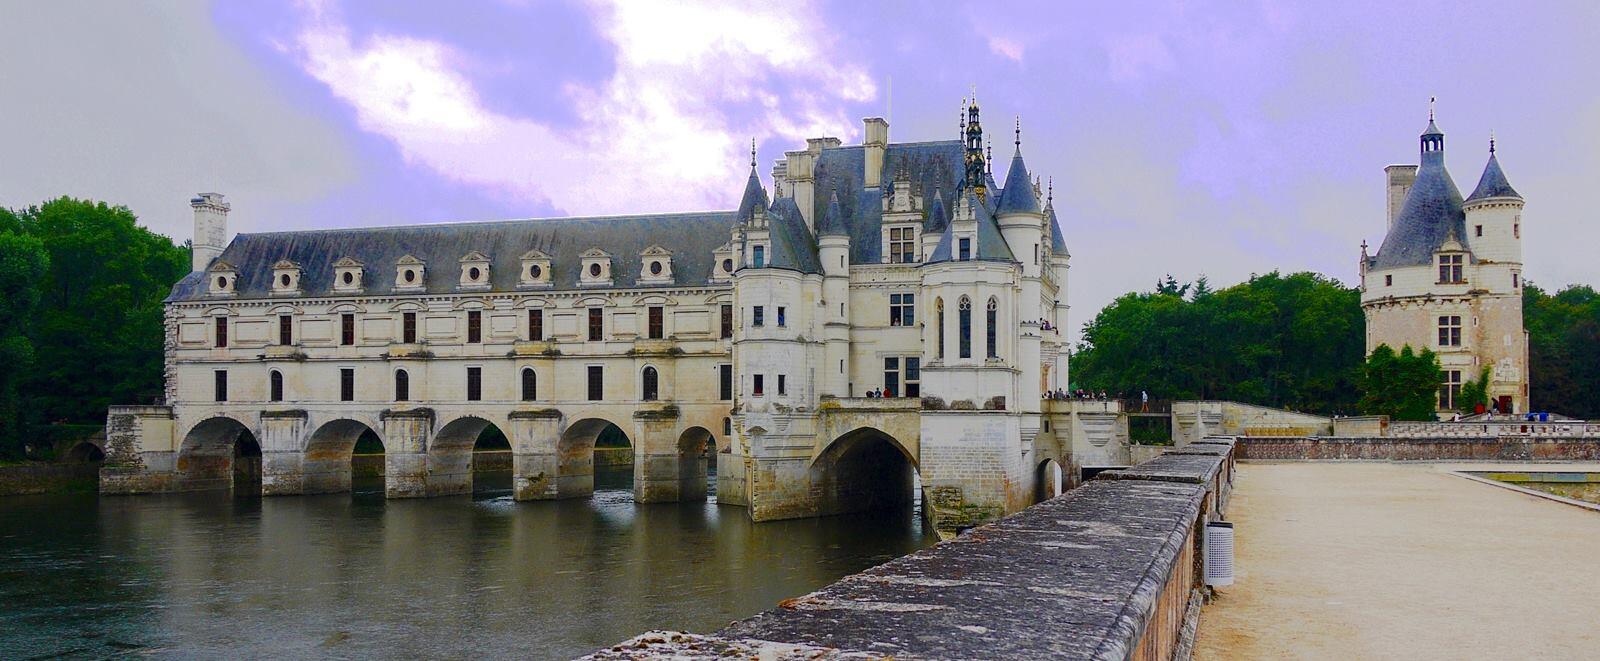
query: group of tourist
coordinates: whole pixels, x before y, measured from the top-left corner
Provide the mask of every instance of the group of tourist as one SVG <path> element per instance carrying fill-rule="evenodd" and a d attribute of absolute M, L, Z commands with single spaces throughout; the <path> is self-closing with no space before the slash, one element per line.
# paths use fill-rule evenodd
<path fill-rule="evenodd" d="M 885 388 L 877 388 L 872 390 L 867 391 L 865 395 L 866 398 L 875 398 L 894 397 L 895 395 L 892 388 L 888 389 L 886 393 Z"/>
<path fill-rule="evenodd" d="M 1066 391 L 1059 388 L 1053 391 L 1046 391 L 1042 397 L 1047 400 L 1070 400 L 1072 399 L 1105 401 L 1111 399 L 1106 391 L 1102 390 L 1098 392 L 1090 389 L 1078 389 L 1070 391 Z"/>

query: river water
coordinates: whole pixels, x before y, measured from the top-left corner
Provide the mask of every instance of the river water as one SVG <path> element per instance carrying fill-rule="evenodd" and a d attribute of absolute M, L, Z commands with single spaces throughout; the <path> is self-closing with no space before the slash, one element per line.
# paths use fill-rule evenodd
<path fill-rule="evenodd" d="M 479 492 L 469 497 L 387 501 L 376 483 L 357 484 L 356 494 L 246 499 L 216 493 L 102 498 L 92 494 L 0 498 L 0 658 L 117 656 L 277 658 L 386 656 L 569 658 L 655 628 L 707 632 L 853 573 L 933 543 L 912 512 L 902 511 L 752 524 L 744 508 L 707 503 L 638 505 L 632 501 L 630 473 L 600 472 L 593 499 L 519 503 L 511 500 L 509 474 L 478 474 Z"/>

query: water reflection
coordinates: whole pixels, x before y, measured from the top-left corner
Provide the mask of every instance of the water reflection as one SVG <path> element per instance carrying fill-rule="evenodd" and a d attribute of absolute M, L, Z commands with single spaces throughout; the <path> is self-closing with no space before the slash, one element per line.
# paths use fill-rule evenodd
<path fill-rule="evenodd" d="M 931 543 L 910 511 L 759 524 L 749 524 L 745 509 L 712 503 L 636 505 L 631 500 L 631 476 L 626 471 L 598 473 L 593 500 L 529 503 L 511 501 L 509 474 L 478 474 L 475 496 L 386 502 L 379 481 L 358 482 L 354 494 L 238 500 L 207 494 L 105 498 L 86 495 L 0 498 L 0 642 L 9 658 L 74 654 L 97 657 L 126 652 L 187 656 L 366 656 L 381 655 L 570 657 L 656 627 L 706 632 L 851 573 Z"/>

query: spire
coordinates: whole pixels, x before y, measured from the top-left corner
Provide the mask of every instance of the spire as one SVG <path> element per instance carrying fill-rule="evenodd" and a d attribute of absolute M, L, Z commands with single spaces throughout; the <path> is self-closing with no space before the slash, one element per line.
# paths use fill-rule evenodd
<path fill-rule="evenodd" d="M 965 144 L 964 167 L 966 188 L 980 196 L 986 195 L 986 162 L 983 149 L 984 145 L 978 105 L 974 85 L 974 93 L 966 109 L 965 123 L 963 128 Z"/>
<path fill-rule="evenodd" d="M 837 191 L 831 195 L 828 206 L 818 227 L 818 236 L 848 236 L 848 230 L 845 222 L 844 213 L 839 203 Z"/>
<path fill-rule="evenodd" d="M 1020 151 L 1020 137 L 995 211 L 997 216 L 1011 213 L 1037 213 L 1041 211 L 1037 197 Z"/>
<path fill-rule="evenodd" d="M 1047 195 L 1045 208 L 1048 210 L 1053 208 L 1053 175 L 1047 178 Z"/>
<path fill-rule="evenodd" d="M 1509 183 L 1497 159 L 1495 141 L 1491 133 L 1488 161 L 1476 187 L 1466 201 L 1490 198 L 1508 198 L 1523 199 Z"/>
<path fill-rule="evenodd" d="M 1434 99 L 1430 96 L 1429 117 L 1429 122 L 1425 130 L 1420 137 L 1421 164 L 1425 166 L 1434 165 L 1443 165 L 1444 153 L 1444 134 L 1435 124 Z"/>
<path fill-rule="evenodd" d="M 737 214 L 737 219 L 741 222 L 749 220 L 753 215 L 756 207 L 765 210 L 769 204 L 767 194 L 760 180 L 756 167 L 755 142 L 753 137 L 752 148 L 751 169 L 744 192 L 743 192 Z"/>

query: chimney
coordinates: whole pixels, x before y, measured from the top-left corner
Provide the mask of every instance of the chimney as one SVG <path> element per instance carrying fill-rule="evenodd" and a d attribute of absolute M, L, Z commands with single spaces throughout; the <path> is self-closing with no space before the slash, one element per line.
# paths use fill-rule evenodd
<path fill-rule="evenodd" d="M 194 211 L 194 229 L 192 245 L 192 271 L 203 271 L 223 252 L 227 234 L 227 215 L 231 207 L 219 193 L 202 193 L 191 199 L 191 206 Z"/>
<path fill-rule="evenodd" d="M 1387 198 L 1388 228 L 1392 228 L 1403 207 L 1406 196 L 1415 182 L 1418 165 L 1392 165 L 1385 168 L 1387 179 Z"/>
<path fill-rule="evenodd" d="M 888 122 L 882 118 L 873 117 L 864 119 L 864 143 L 865 151 L 863 184 L 865 188 L 879 188 L 882 183 L 881 178 L 884 159 L 888 143 Z"/>

